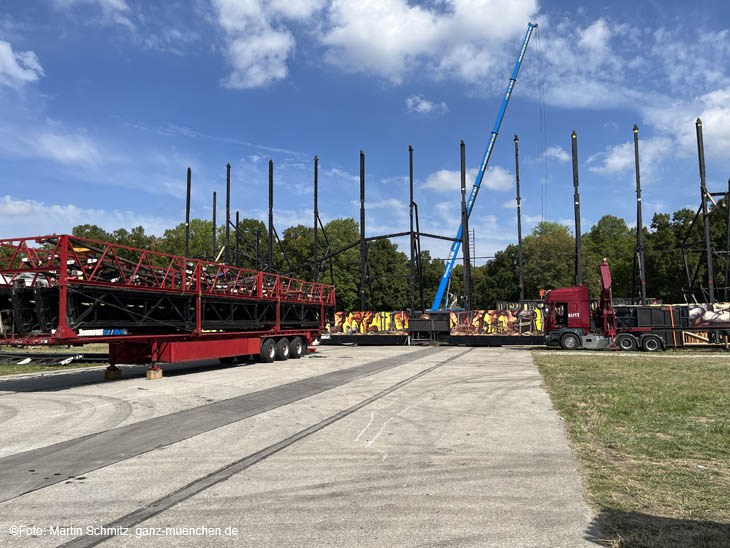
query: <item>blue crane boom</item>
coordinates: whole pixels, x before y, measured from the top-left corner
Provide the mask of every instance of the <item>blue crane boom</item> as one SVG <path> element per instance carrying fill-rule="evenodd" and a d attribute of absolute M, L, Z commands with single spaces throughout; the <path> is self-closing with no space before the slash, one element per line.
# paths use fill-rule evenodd
<path fill-rule="evenodd" d="M 533 30 L 537 27 L 537 23 L 528 23 L 528 28 L 525 35 L 520 52 L 511 77 L 493 129 L 489 143 L 486 150 L 475 182 L 466 205 L 467 216 L 470 214 L 485 173 L 506 109 L 516 81 L 527 46 Z M 449 282 L 454 264 L 461 245 L 463 226 L 460 224 L 456 239 L 452 244 L 451 248 L 438 289 L 431 308 L 433 310 L 438 310 L 441 306 L 444 295 Z"/>

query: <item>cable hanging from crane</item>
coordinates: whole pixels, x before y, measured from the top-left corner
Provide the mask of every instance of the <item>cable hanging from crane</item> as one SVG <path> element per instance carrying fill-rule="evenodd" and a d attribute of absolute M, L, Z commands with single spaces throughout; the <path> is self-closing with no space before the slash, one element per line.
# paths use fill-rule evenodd
<path fill-rule="evenodd" d="M 539 134 L 538 139 L 540 150 L 540 155 L 543 165 L 543 173 L 541 177 L 540 184 L 541 214 L 541 222 L 545 222 L 545 207 L 548 198 L 548 194 L 549 168 L 547 154 L 547 123 L 545 103 L 544 84 L 544 60 L 540 28 L 538 26 L 537 31 L 537 55 L 538 77 L 539 120 L 538 127 Z"/>

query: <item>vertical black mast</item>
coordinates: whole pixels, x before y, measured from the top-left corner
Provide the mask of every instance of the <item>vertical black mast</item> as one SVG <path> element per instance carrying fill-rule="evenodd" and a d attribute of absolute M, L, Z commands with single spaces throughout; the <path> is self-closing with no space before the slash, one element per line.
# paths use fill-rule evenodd
<path fill-rule="evenodd" d="M 727 212 L 726 223 L 726 240 L 725 261 L 726 259 L 725 268 L 725 275 L 724 280 L 725 284 L 724 293 L 724 301 L 728 302 L 728 291 L 730 284 L 728 278 L 730 275 L 730 178 L 728 181 L 728 191 L 725 198 L 725 204 Z"/>
<path fill-rule="evenodd" d="M 318 158 L 315 154 L 314 159 L 314 282 L 317 283 L 319 275 L 318 248 L 318 170 Z"/>
<path fill-rule="evenodd" d="M 231 167 L 229 162 L 226 167 L 227 167 L 226 187 L 226 220 L 225 243 L 225 263 L 230 265 L 230 226 L 231 222 L 230 213 L 230 173 Z"/>
<path fill-rule="evenodd" d="M 464 306 L 465 310 L 471 310 L 471 263 L 469 249 L 469 240 L 468 217 L 466 202 L 466 174 L 465 145 L 463 139 L 460 144 L 461 178 L 461 212 L 462 234 L 462 251 L 464 263 Z"/>
<path fill-rule="evenodd" d="M 235 239 L 235 266 L 239 266 L 239 227 L 240 223 L 239 218 L 239 212 L 237 209 L 236 214 Z"/>
<path fill-rule="evenodd" d="M 360 257 L 361 267 L 360 284 L 361 310 L 366 311 L 366 293 L 365 295 L 366 275 L 367 249 L 365 239 L 365 156 L 362 150 L 360 152 Z"/>
<path fill-rule="evenodd" d="M 267 272 L 274 272 L 273 259 L 273 239 L 274 233 L 273 210 L 273 193 L 274 189 L 273 178 L 273 160 L 269 160 L 269 208 L 268 231 L 268 261 Z"/>
<path fill-rule="evenodd" d="M 701 184 L 702 212 L 703 218 L 706 253 L 708 282 L 709 300 L 710 304 L 715 303 L 713 262 L 707 202 L 707 196 L 705 164 L 703 139 L 702 124 L 700 117 L 696 119 L 696 127 L 700 176 Z"/>
<path fill-rule="evenodd" d="M 523 264 L 522 230 L 521 227 L 521 203 L 520 188 L 519 165 L 519 141 L 518 136 L 516 133 L 514 137 L 515 151 L 515 165 L 516 187 L 517 226 L 518 232 L 518 252 L 519 274 L 519 281 L 520 301 L 524 300 Z"/>
<path fill-rule="evenodd" d="M 639 273 L 641 302 L 642 305 L 646 304 L 645 256 L 643 238 L 643 228 L 642 205 L 640 177 L 638 126 L 635 124 L 633 128 L 634 136 L 635 165 L 636 181 L 637 207 L 637 231 L 636 256 Z"/>
<path fill-rule="evenodd" d="M 573 130 L 572 135 L 572 159 L 573 173 L 574 195 L 575 231 L 575 280 L 576 286 L 582 286 L 582 266 L 581 245 L 582 235 L 580 217 L 579 177 L 578 170 L 577 134 Z"/>
<path fill-rule="evenodd" d="M 190 219 L 191 192 L 191 169 L 189 166 L 187 169 L 187 187 L 186 210 L 185 233 L 185 256 L 188 257 L 189 255 L 189 241 Z"/>
<path fill-rule="evenodd" d="M 216 193 L 214 190 L 213 195 L 213 203 L 212 226 L 212 249 L 211 260 L 215 262 L 216 256 L 216 197 Z"/>
<path fill-rule="evenodd" d="M 415 305 L 415 261 L 414 252 L 415 248 L 414 225 L 414 189 L 413 166 L 413 147 L 409 145 L 409 179 L 410 201 L 409 201 L 410 241 L 410 309 L 413 310 Z"/>

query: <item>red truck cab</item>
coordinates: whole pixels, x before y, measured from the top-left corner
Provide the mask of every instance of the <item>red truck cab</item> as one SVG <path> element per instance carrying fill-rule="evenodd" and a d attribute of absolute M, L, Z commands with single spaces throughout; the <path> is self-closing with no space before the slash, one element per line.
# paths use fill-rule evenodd
<path fill-rule="evenodd" d="M 592 319 L 591 314 L 591 306 L 588 288 L 583 286 L 555 289 L 548 292 L 545 298 L 546 307 L 545 312 L 545 345 L 571 350 L 582 348 L 591 349 L 604 349 L 613 347 L 613 338 L 609 333 L 599 334 L 593 326 L 602 323 L 597 310 L 597 317 Z"/>
<path fill-rule="evenodd" d="M 547 292 L 545 300 L 546 306 L 545 331 L 549 332 L 563 328 L 575 328 L 587 334 L 590 330 L 590 304 L 588 288 L 584 286 L 556 289 Z"/>

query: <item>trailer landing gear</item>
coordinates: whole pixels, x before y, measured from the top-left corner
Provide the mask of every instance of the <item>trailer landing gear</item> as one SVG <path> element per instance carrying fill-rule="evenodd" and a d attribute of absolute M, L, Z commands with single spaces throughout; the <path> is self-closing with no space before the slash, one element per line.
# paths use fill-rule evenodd
<path fill-rule="evenodd" d="M 104 375 L 104 380 L 117 380 L 121 378 L 121 370 L 111 363 L 105 370 Z"/>
<path fill-rule="evenodd" d="M 163 376 L 163 372 L 161 368 L 156 364 L 150 365 L 150 366 L 146 372 L 146 379 L 149 380 L 161 379 Z"/>

